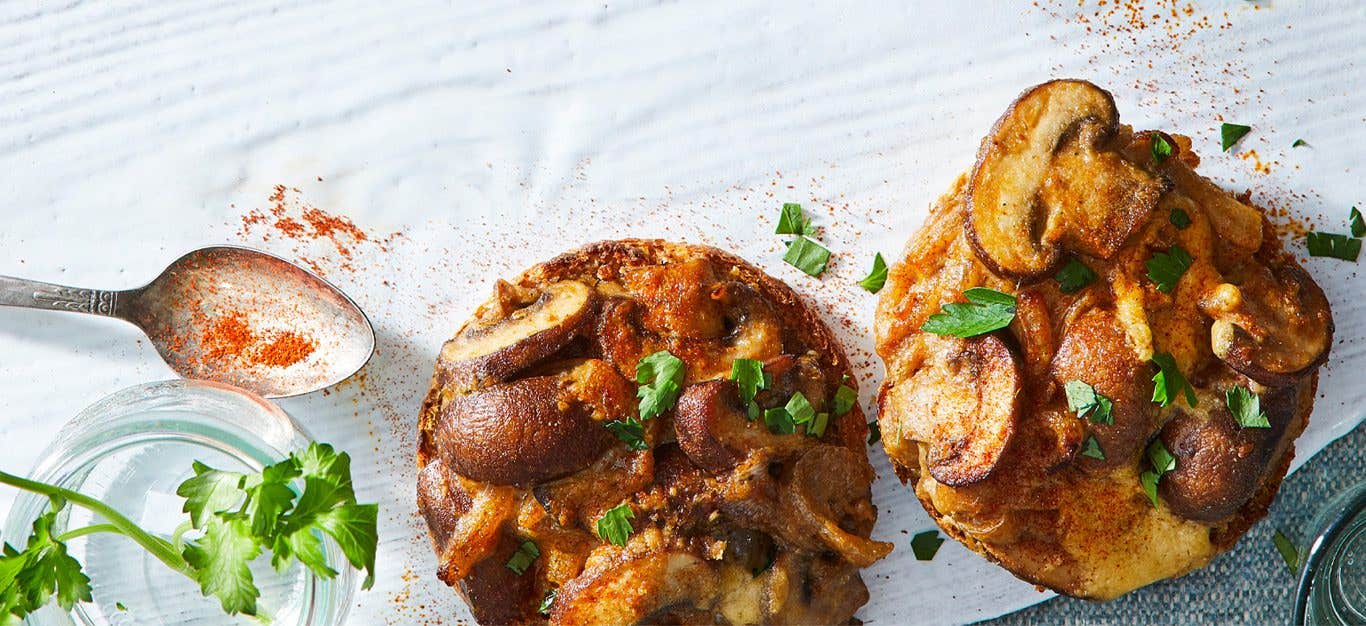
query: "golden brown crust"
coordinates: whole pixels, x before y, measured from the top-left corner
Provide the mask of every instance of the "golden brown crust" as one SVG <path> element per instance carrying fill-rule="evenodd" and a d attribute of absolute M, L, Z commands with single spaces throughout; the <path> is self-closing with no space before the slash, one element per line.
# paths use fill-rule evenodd
<path fill-rule="evenodd" d="M 932 206 L 927 223 L 909 240 L 904 259 L 891 267 L 876 315 L 877 350 L 888 366 L 878 417 L 892 466 L 946 533 L 1027 581 L 1071 595 L 1105 600 L 1156 580 L 1188 573 L 1230 546 L 1266 511 L 1293 457 L 1293 442 L 1307 423 L 1318 373 L 1332 330 L 1331 313 L 1317 286 L 1281 248 L 1262 214 L 1193 172 L 1198 160 L 1184 137 L 1113 127 L 1084 166 L 1050 149 L 1036 169 L 1047 180 L 1033 193 L 1048 194 L 1047 184 L 1081 194 L 1109 167 L 1123 168 L 1130 180 L 1165 180 L 1158 197 L 1145 197 L 1122 216 L 1142 218 L 1122 225 L 1126 237 L 1109 237 L 1100 224 L 1095 242 L 1056 237 L 1057 260 L 1050 253 L 1010 255 L 1028 248 L 997 240 L 1007 259 L 1034 259 L 1051 271 L 1071 256 L 1095 271 L 1099 280 L 1073 293 L 1064 293 L 1049 273 L 1021 286 L 1019 269 L 1003 273 L 966 222 L 983 161 L 998 151 L 1003 120 L 984 143 L 975 169 Z M 944 388 L 945 339 L 918 330 L 927 318 L 970 287 L 986 287 L 1017 295 L 1017 317 L 1009 328 L 990 335 L 1018 348 L 1027 385 L 1017 394 L 1016 429 L 990 474 L 974 482 L 936 480 L 932 458 L 945 424 L 962 418 L 923 398 L 951 396 L 966 387 Z M 1152 401 L 1155 353 L 1169 353 L 1197 392 L 1196 408 L 1179 398 L 1165 408 Z M 1232 422 L 1223 394 L 1236 385 L 1257 392 L 1274 427 L 1252 433 Z M 1138 476 L 1150 466 L 1143 451 L 1154 438 L 1166 439 L 1180 470 L 1159 480 L 1159 506 L 1151 505 Z M 1082 381 L 1113 402 L 1111 425 L 1078 418 L 1068 407 L 1064 384 Z M 1179 245 L 1193 260 L 1171 292 L 1160 291 L 1148 276 L 1147 260 Z M 1151 140 L 1160 135 L 1175 148 L 1164 164 L 1151 157 Z M 1190 216 L 1190 226 L 1180 229 L 1168 219 L 1176 208 Z M 1106 459 L 1080 455 L 1093 442 Z M 1065 231 L 1073 227 L 1064 220 L 1047 226 Z"/>
<path fill-rule="evenodd" d="M 867 427 L 857 402 L 845 415 L 834 415 L 834 394 L 841 385 L 857 390 L 847 358 L 829 330 L 791 289 L 734 255 L 712 248 L 649 239 L 594 243 L 530 268 L 511 283 L 502 283 L 444 349 L 419 419 L 419 500 L 442 563 L 442 580 L 456 585 L 481 621 L 528 623 L 625 623 L 700 618 L 721 622 L 846 622 L 868 597 L 857 571 L 890 552 L 890 545 L 867 539 L 877 515 L 871 503 L 872 470 L 866 458 Z M 643 357 L 665 349 L 686 363 L 678 406 L 642 423 L 645 450 L 632 450 L 605 427 L 612 420 L 636 419 L 636 363 Z M 798 391 L 829 420 L 822 435 L 771 433 L 762 417 L 751 421 L 728 374 L 735 358 L 761 360 L 771 383 L 754 398 L 760 409 L 783 407 Z M 626 503 L 636 517 L 627 546 L 607 544 L 593 530 L 605 510 Z M 509 585 L 506 561 L 524 541 L 534 541 L 539 554 L 531 568 Z M 813 599 L 804 590 L 825 580 L 841 580 L 839 586 Z M 536 610 L 550 589 L 559 593 L 547 617 Z"/>

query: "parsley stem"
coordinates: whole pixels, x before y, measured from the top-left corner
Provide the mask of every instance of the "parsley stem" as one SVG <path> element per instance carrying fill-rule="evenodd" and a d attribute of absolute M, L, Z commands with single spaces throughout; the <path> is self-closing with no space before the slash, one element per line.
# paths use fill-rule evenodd
<path fill-rule="evenodd" d="M 112 524 L 97 524 L 69 531 L 57 536 L 58 541 L 66 542 L 81 537 L 93 534 L 104 533 L 109 533 L 122 534 L 121 530 Z"/>
<path fill-rule="evenodd" d="M 172 569 L 194 580 L 195 572 L 169 542 L 150 534 L 123 515 L 106 504 L 92 497 L 61 487 L 27 479 L 0 471 L 0 484 L 6 484 L 27 491 L 51 497 L 55 496 L 98 514 L 108 520 L 113 532 L 121 533 L 142 547 Z"/>

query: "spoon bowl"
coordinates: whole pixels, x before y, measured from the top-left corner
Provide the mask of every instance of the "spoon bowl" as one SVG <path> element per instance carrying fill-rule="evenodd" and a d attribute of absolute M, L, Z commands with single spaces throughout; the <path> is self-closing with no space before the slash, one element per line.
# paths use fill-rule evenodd
<path fill-rule="evenodd" d="M 179 258 L 145 287 L 122 291 L 78 289 L 0 276 L 0 304 L 89 313 L 125 319 L 142 329 L 168 365 L 184 378 L 221 382 L 244 388 L 269 398 L 288 397 L 322 389 L 346 379 L 364 366 L 374 352 L 375 338 L 371 324 L 359 307 L 334 286 L 308 271 L 274 255 L 242 247 L 218 246 L 197 249 Z"/>

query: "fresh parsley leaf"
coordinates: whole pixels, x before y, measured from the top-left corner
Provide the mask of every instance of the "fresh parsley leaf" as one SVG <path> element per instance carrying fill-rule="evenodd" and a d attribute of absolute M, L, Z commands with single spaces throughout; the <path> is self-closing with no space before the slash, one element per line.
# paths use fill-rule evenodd
<path fill-rule="evenodd" d="M 814 236 L 816 230 L 810 219 L 804 216 L 802 206 L 797 203 L 784 203 L 780 215 L 775 234 L 785 234 Z"/>
<path fill-rule="evenodd" d="M 1250 126 L 1238 124 L 1222 123 L 1220 128 L 1222 151 L 1226 152 L 1251 130 Z"/>
<path fill-rule="evenodd" d="M 807 424 L 815 417 L 816 411 L 807 398 L 800 391 L 796 391 L 790 398 L 784 408 L 787 414 L 791 416 L 793 424 Z"/>
<path fill-rule="evenodd" d="M 825 270 L 831 255 L 830 251 L 814 241 L 804 236 L 800 236 L 788 244 L 788 249 L 784 257 L 784 261 L 811 276 L 816 277 L 820 276 Z"/>
<path fill-rule="evenodd" d="M 1145 451 L 1146 457 L 1151 465 L 1152 469 L 1160 475 L 1175 470 L 1176 466 L 1176 460 L 1166 447 L 1160 438 L 1154 438 Z"/>
<path fill-rule="evenodd" d="M 1173 208 L 1169 214 L 1169 222 L 1179 230 L 1185 230 L 1191 223 L 1191 218 L 1182 208 Z"/>
<path fill-rule="evenodd" d="M 1161 164 L 1173 153 L 1173 146 L 1159 133 L 1154 133 L 1151 145 L 1151 152 L 1154 163 Z"/>
<path fill-rule="evenodd" d="M 1162 475 L 1176 469 L 1176 459 L 1170 453 L 1163 443 L 1160 438 L 1155 438 L 1148 446 L 1145 451 L 1145 456 L 1149 463 L 1150 469 L 1144 470 L 1140 475 L 1140 482 L 1145 493 L 1154 507 L 1158 507 L 1158 500 L 1157 487 Z"/>
<path fill-rule="evenodd" d="M 1301 139 L 1297 139 L 1292 143 L 1292 147 L 1296 147 L 1307 146 L 1309 145 L 1305 140 Z"/>
<path fill-rule="evenodd" d="M 34 520 L 31 534 L 24 549 L 19 552 L 5 543 L 4 557 L 0 559 L 0 621 L 12 616 L 22 618 L 40 609 L 55 597 L 58 606 L 69 612 L 78 602 L 91 601 L 91 585 L 79 562 L 69 555 L 66 544 L 53 534 L 59 512 L 66 502 L 58 498 L 53 500 L 51 509 Z"/>
<path fill-rule="evenodd" d="M 1143 489 L 1148 498 L 1154 507 L 1158 507 L 1158 501 L 1157 486 L 1160 476 L 1157 472 L 1150 470 L 1143 470 L 1140 475 L 1140 482 Z"/>
<path fill-rule="evenodd" d="M 966 338 L 984 334 L 1006 327 L 1013 321 L 1016 311 L 1016 302 L 1014 296 L 986 288 L 972 288 L 963 292 L 969 303 L 949 303 L 942 305 L 941 312 L 933 314 L 919 327 L 923 331 L 941 335 L 948 335 Z"/>
<path fill-rule="evenodd" d="M 881 441 L 881 435 L 880 424 L 875 420 L 868 422 L 867 426 L 869 433 L 867 443 L 870 446 Z"/>
<path fill-rule="evenodd" d="M 317 516 L 313 523 L 313 527 L 332 538 L 342 550 L 348 561 L 357 569 L 364 568 L 367 574 L 361 589 L 369 589 L 373 586 L 378 535 L 377 528 L 378 505 L 374 504 L 361 504 L 351 503 L 327 511 Z"/>
<path fill-rule="evenodd" d="M 217 516 L 210 517 L 205 527 L 205 535 L 200 539 L 187 543 L 182 552 L 183 557 L 194 570 L 195 578 L 205 596 L 216 596 L 225 612 L 231 615 L 239 614 L 256 615 L 260 591 L 255 585 L 248 564 L 260 554 L 261 547 L 246 521 L 240 517 Z"/>
<path fill-rule="evenodd" d="M 1164 293 L 1170 293 L 1175 287 L 1179 280 L 1193 262 L 1189 254 L 1182 248 L 1174 245 L 1165 253 L 1156 253 L 1145 264 L 1148 270 L 1147 276 L 1155 283 L 1158 290 Z"/>
<path fill-rule="evenodd" d="M 127 607 L 121 602 L 116 602 L 115 607 L 118 611 L 125 612 L 127 611 Z"/>
<path fill-rule="evenodd" d="M 922 561 L 928 561 L 933 559 L 941 545 L 945 542 L 944 538 L 940 536 L 938 530 L 930 530 L 915 534 L 911 541 L 912 550 L 916 559 Z"/>
<path fill-rule="evenodd" d="M 828 425 L 830 414 L 826 412 L 817 413 L 808 425 L 806 431 L 806 435 L 814 437 L 822 437 Z"/>
<path fill-rule="evenodd" d="M 630 535 L 634 530 L 629 520 L 635 519 L 634 511 L 624 502 L 606 511 L 601 518 L 597 521 L 596 528 L 598 536 L 609 543 L 620 546 L 625 546 Z"/>
<path fill-rule="evenodd" d="M 740 358 L 733 361 L 731 370 L 730 379 L 736 383 L 740 393 L 741 404 L 747 408 L 748 412 L 757 414 L 758 407 L 754 404 L 754 400 L 759 390 L 768 389 L 770 382 L 769 377 L 763 370 L 763 362 L 754 359 Z M 754 420 L 753 415 L 749 419 Z"/>
<path fill-rule="evenodd" d="M 1095 437 L 1088 435 L 1084 443 L 1081 453 L 1083 456 L 1100 460 L 1106 459 L 1104 453 Z"/>
<path fill-rule="evenodd" d="M 764 421 L 769 431 L 775 434 L 791 434 L 795 433 L 795 423 L 791 415 L 783 407 L 776 407 L 765 410 L 763 414 Z"/>
<path fill-rule="evenodd" d="M 1363 220 L 1363 216 L 1357 207 L 1353 206 L 1350 210 L 1349 215 L 1350 231 L 1352 236 L 1360 238 L 1366 235 L 1366 220 Z"/>
<path fill-rule="evenodd" d="M 176 494 L 186 499 L 182 511 L 190 514 L 193 528 L 201 529 L 210 515 L 236 507 L 241 503 L 246 494 L 241 488 L 244 474 L 215 470 L 202 463 L 195 461 L 192 466 L 195 476 L 183 482 L 177 489 Z"/>
<path fill-rule="evenodd" d="M 861 280 L 859 283 L 863 288 L 871 293 L 877 294 L 884 286 L 888 276 L 888 268 L 880 252 L 875 254 L 872 268 L 868 276 Z"/>
<path fill-rule="evenodd" d="M 1172 403 L 1178 394 L 1184 393 L 1187 405 L 1193 408 L 1197 406 L 1197 399 L 1192 388 L 1184 377 L 1174 359 L 1169 353 L 1155 353 L 1151 360 L 1160 369 L 1152 378 L 1155 385 L 1152 400 L 1164 407 Z"/>
<path fill-rule="evenodd" d="M 299 466 L 291 459 L 286 460 L 267 467 L 260 473 L 245 477 L 242 482 L 247 499 L 244 511 L 248 517 L 253 535 L 262 538 L 272 537 L 279 521 L 284 513 L 291 508 L 296 495 L 289 483 L 300 474 Z"/>
<path fill-rule="evenodd" d="M 605 423 L 605 427 L 632 450 L 638 451 L 647 450 L 649 446 L 644 437 L 644 425 L 633 417 L 627 416 L 625 420 L 616 420 Z"/>
<path fill-rule="evenodd" d="M 1273 542 L 1282 559 L 1292 574 L 1298 574 L 1304 553 L 1286 534 L 1279 529 L 1276 529 L 1273 535 Z"/>
<path fill-rule="evenodd" d="M 1078 291 L 1090 284 L 1098 278 L 1096 273 L 1078 259 L 1072 257 L 1055 275 L 1055 279 L 1059 284 L 1059 289 L 1064 293 L 1070 294 Z"/>
<path fill-rule="evenodd" d="M 556 589 L 549 589 L 546 593 L 538 608 L 538 613 L 543 616 L 549 617 L 551 609 L 559 591 Z"/>
<path fill-rule="evenodd" d="M 524 573 L 540 555 L 540 550 L 534 541 L 526 540 L 519 547 L 511 556 L 505 565 L 510 570 L 520 576 Z"/>
<path fill-rule="evenodd" d="M 1347 235 L 1322 232 L 1311 232 L 1306 235 L 1306 243 L 1310 257 L 1329 257 L 1347 261 L 1356 262 L 1361 250 L 1362 240 Z"/>
<path fill-rule="evenodd" d="M 1090 421 L 1100 424 L 1113 424 L 1112 410 L 1113 405 L 1111 400 L 1095 391 L 1094 387 L 1080 380 L 1071 380 L 1064 383 L 1064 389 L 1069 409 L 1075 412 L 1078 418 L 1086 419 L 1089 413 Z"/>
<path fill-rule="evenodd" d="M 842 416 L 850 412 L 858 402 L 858 395 L 856 390 L 846 385 L 841 384 L 837 389 L 834 395 L 833 402 L 833 412 L 835 416 Z"/>
<path fill-rule="evenodd" d="M 654 353 L 641 359 L 636 368 L 636 380 L 641 385 L 636 395 L 640 398 L 639 411 L 641 421 L 652 419 L 670 409 L 676 404 L 685 376 L 685 367 L 683 362 L 666 350 Z"/>
<path fill-rule="evenodd" d="M 1240 386 L 1230 387 L 1226 392 L 1226 403 L 1229 410 L 1240 427 L 1249 428 L 1270 428 L 1269 420 L 1265 413 L 1261 410 L 1259 397 L 1248 389 Z"/>

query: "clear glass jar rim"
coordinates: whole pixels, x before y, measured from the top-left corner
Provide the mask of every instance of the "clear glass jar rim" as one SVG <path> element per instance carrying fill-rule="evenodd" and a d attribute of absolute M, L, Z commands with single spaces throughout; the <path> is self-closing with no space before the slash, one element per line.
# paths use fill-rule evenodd
<path fill-rule="evenodd" d="M 1309 624 L 1308 605 L 1315 578 L 1320 568 L 1325 565 L 1324 561 L 1329 547 L 1357 516 L 1366 512 L 1366 480 L 1352 486 L 1336 497 L 1314 518 L 1312 528 L 1317 533 L 1309 547 L 1302 564 L 1296 591 L 1294 612 L 1291 623 L 1297 625 Z"/>

